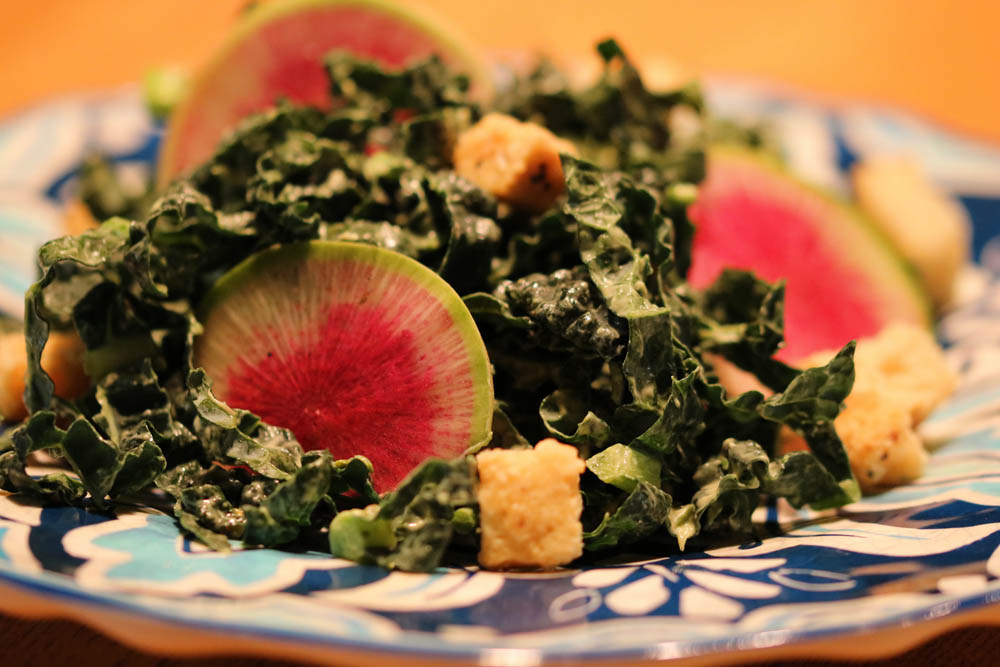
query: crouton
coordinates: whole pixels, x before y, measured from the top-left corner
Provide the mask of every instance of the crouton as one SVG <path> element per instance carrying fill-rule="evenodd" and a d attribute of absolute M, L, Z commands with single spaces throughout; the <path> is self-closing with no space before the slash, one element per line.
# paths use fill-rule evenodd
<path fill-rule="evenodd" d="M 547 439 L 538 443 L 534 449 L 487 449 L 476 456 L 479 479 L 478 499 L 480 508 L 481 544 L 479 563 L 488 569 L 521 568 L 549 569 L 569 562 L 582 555 L 582 500 L 579 488 L 579 478 L 586 467 L 575 447 Z"/>
<path fill-rule="evenodd" d="M 861 367 L 860 387 L 865 388 L 878 388 L 908 408 L 913 424 L 917 425 L 927 417 L 933 409 L 954 392 L 958 377 L 948 364 L 940 347 L 929 330 L 909 324 L 897 323 L 888 326 L 877 336 L 860 344 L 856 354 L 856 364 Z"/>
<path fill-rule="evenodd" d="M 953 199 L 932 184 L 916 161 L 899 156 L 876 156 L 863 159 L 852 169 L 852 181 L 858 203 L 880 226 L 900 252 L 915 266 L 928 293 L 937 307 L 945 307 L 952 298 L 958 273 L 968 260 L 969 252 L 970 224 L 964 209 Z"/>
<path fill-rule="evenodd" d="M 957 379 L 930 332 L 914 325 L 900 323 L 889 325 L 875 337 L 859 340 L 855 355 L 855 384 L 834 426 L 846 449 L 853 470 L 863 491 L 868 492 L 913 480 L 922 474 L 927 455 L 915 428 L 934 408 L 954 391 Z M 836 353 L 828 351 L 814 354 L 799 363 L 803 367 L 823 365 Z M 782 441 L 785 446 L 794 440 L 786 437 Z"/>
<path fill-rule="evenodd" d="M 879 391 L 906 409 L 914 426 L 923 421 L 937 405 L 953 393 L 957 380 L 955 373 L 948 365 L 942 351 L 929 331 L 911 324 L 895 323 L 887 326 L 876 336 L 860 340 L 855 353 L 855 376 L 854 391 Z M 803 367 L 822 365 L 834 356 L 835 352 L 825 351 L 814 354 L 797 364 Z"/>
<path fill-rule="evenodd" d="M 564 190 L 564 179 L 559 153 L 576 154 L 572 143 L 559 138 L 542 126 L 523 122 L 502 114 L 494 113 L 488 115 L 459 136 L 453 156 L 456 172 L 502 200 L 520 208 L 537 212 L 547 209 Z"/>
<path fill-rule="evenodd" d="M 887 391 L 862 388 L 851 392 L 845 404 L 845 408 L 835 421 L 835 428 L 847 450 L 852 470 L 863 491 L 868 492 L 909 482 L 919 477 L 922 473 L 928 456 L 914 426 L 910 413 L 905 405 L 897 401 Z"/>
<path fill-rule="evenodd" d="M 67 399 L 78 398 L 89 388 L 89 379 L 83 369 L 85 347 L 76 332 L 52 332 L 42 354 L 42 366 L 53 379 L 56 394 Z M 13 422 L 22 420 L 28 414 L 23 402 L 26 368 L 26 351 L 24 335 L 16 331 L 0 336 L 0 421 Z"/>
<path fill-rule="evenodd" d="M 26 357 L 24 336 L 19 332 L 13 331 L 0 336 L 0 422 L 12 422 L 19 421 L 27 415 L 22 396 L 25 386 L 24 378 L 26 369 Z"/>

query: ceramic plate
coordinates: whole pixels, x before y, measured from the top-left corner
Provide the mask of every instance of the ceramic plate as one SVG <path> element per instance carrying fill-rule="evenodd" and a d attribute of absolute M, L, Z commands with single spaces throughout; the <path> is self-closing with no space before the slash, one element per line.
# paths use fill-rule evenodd
<path fill-rule="evenodd" d="M 920 481 L 823 515 L 797 511 L 779 502 L 756 512 L 758 541 L 707 552 L 548 574 L 510 574 L 447 569 L 428 574 L 391 573 L 318 554 L 256 549 L 220 555 L 182 538 L 170 516 L 124 507 L 109 516 L 72 508 L 39 508 L 0 495 L 0 611 L 31 616 L 58 615 L 72 617 L 146 650 L 176 653 L 246 652 L 350 664 L 436 664 L 453 661 L 485 664 L 534 665 L 551 661 L 632 662 L 669 658 L 694 662 L 732 652 L 760 659 L 807 653 L 812 657 L 869 657 L 899 650 L 946 628 L 969 622 L 1000 622 L 1000 530 L 1000 241 L 991 240 L 1000 229 L 1000 151 L 951 136 L 912 118 L 872 108 L 826 108 L 731 82 L 716 82 L 708 89 L 714 106 L 728 115 L 769 117 L 796 171 L 830 188 L 844 189 L 843 170 L 866 152 L 901 149 L 919 156 L 936 181 L 962 198 L 974 221 L 974 265 L 963 276 L 961 305 L 941 322 L 941 335 L 962 378 L 960 392 L 925 424 L 926 436 L 940 445 Z M 0 310 L 19 315 L 22 294 L 34 276 L 33 251 L 41 241 L 59 233 L 61 211 L 81 156 L 93 149 L 111 155 L 122 170 L 148 171 L 161 131 L 148 117 L 131 89 L 91 97 L 64 99 L 7 119 L 0 127 Z M 866 636 L 878 641 L 843 641 L 846 636 Z"/>

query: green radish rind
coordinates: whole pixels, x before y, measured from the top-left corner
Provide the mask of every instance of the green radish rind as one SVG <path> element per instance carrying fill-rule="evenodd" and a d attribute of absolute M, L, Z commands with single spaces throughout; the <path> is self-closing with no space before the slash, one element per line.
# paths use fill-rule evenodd
<path fill-rule="evenodd" d="M 406 278 L 438 302 L 448 315 L 459 334 L 465 348 L 467 362 L 474 389 L 469 447 L 482 443 L 491 437 L 493 406 L 492 369 L 484 342 L 470 312 L 458 294 L 446 281 L 433 271 L 415 260 L 393 251 L 357 243 L 315 240 L 270 248 L 245 259 L 221 277 L 200 303 L 197 310 L 197 319 L 204 324 L 212 311 L 239 294 L 246 287 L 273 268 L 285 267 L 292 263 L 314 260 L 327 261 L 352 261 L 365 263 Z"/>
<path fill-rule="evenodd" d="M 906 305 L 905 310 L 900 310 L 899 314 L 907 313 L 910 321 L 930 329 L 934 324 L 934 308 L 929 296 L 922 286 L 917 269 L 908 262 L 876 222 L 857 208 L 826 191 L 795 176 L 777 159 L 769 154 L 720 143 L 709 148 L 709 161 L 740 162 L 765 171 L 768 177 L 786 182 L 819 201 L 834 213 L 829 219 L 837 222 L 848 220 L 858 223 L 846 229 L 855 232 L 846 234 L 839 225 L 815 225 L 818 236 L 828 241 L 827 245 L 851 266 L 870 277 L 883 302 L 893 305 L 893 301 Z M 865 252 L 865 256 L 859 256 L 859 252 Z M 841 248 L 849 249 L 845 254 Z"/>
<path fill-rule="evenodd" d="M 461 32 L 444 23 L 440 18 L 427 16 L 390 0 L 283 0 L 257 4 L 243 16 L 227 38 L 223 46 L 188 86 L 187 92 L 171 114 L 157 164 L 157 184 L 161 189 L 177 176 L 177 170 L 173 165 L 178 142 L 177 129 L 185 126 L 189 115 L 198 113 L 199 92 L 223 72 L 237 48 L 253 38 L 257 32 L 270 23 L 296 13 L 321 8 L 363 8 L 390 17 L 415 28 L 440 44 L 445 59 L 468 74 L 477 98 L 490 99 L 493 93 L 493 78 L 488 65 L 475 48 L 459 37 Z"/>

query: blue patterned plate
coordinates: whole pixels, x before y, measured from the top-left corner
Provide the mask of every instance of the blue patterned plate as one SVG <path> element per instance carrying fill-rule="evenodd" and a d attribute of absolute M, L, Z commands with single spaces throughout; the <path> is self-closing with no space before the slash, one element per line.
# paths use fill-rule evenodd
<path fill-rule="evenodd" d="M 799 512 L 779 502 L 757 511 L 758 542 L 642 562 L 541 574 L 503 574 L 473 570 L 442 570 L 429 574 L 392 573 L 317 554 L 258 549 L 219 555 L 181 537 L 171 517 L 143 509 L 119 508 L 114 515 L 24 505 L 0 494 L 0 610 L 19 615 L 72 617 L 146 650 L 175 653 L 245 652 L 344 664 L 438 664 L 445 660 L 484 664 L 533 665 L 553 661 L 636 663 L 654 659 L 690 659 L 748 650 L 756 660 L 790 656 L 871 657 L 900 649 L 961 623 L 1000 621 L 1000 534 L 1000 240 L 1000 151 L 953 137 L 911 118 L 871 108 L 831 110 L 728 81 L 709 87 L 714 106 L 730 115 L 768 117 L 774 125 L 796 170 L 829 187 L 844 188 L 843 170 L 867 152 L 902 148 L 918 156 L 936 181 L 960 197 L 972 216 L 975 265 L 965 273 L 962 305 L 941 322 L 941 334 L 962 377 L 960 392 L 925 424 L 927 436 L 942 444 L 933 455 L 926 475 L 916 482 L 830 513 Z M 8 119 L 0 125 L 0 311 L 19 315 L 22 294 L 34 277 L 33 248 L 59 232 L 61 211 L 82 155 L 94 149 L 111 155 L 120 169 L 149 170 L 161 131 L 147 116 L 132 89 L 61 100 Z"/>

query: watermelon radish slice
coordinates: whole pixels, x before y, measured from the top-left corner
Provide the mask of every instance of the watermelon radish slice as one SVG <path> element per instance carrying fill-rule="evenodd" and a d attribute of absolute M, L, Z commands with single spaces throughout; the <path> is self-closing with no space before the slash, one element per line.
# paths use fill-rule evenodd
<path fill-rule="evenodd" d="M 329 449 L 336 459 L 365 454 L 374 464 L 373 482 L 380 493 L 390 490 L 421 461 L 430 456 L 453 457 L 490 436 L 492 405 L 492 378 L 486 349 L 471 315 L 453 289 L 434 272 L 401 254 L 367 245 L 319 241 L 272 248 L 253 256 L 224 275 L 207 295 L 199 311 L 205 331 L 195 341 L 195 365 L 203 367 L 214 382 L 214 393 L 233 407 L 249 410 L 273 424 L 291 429 L 306 450 Z"/>
<path fill-rule="evenodd" d="M 689 281 L 696 287 L 708 286 L 726 266 L 751 270 L 766 281 L 786 280 L 785 324 L 787 345 L 777 356 L 791 362 L 815 351 L 839 348 L 851 339 L 876 334 L 887 323 L 898 320 L 930 326 L 932 313 L 927 296 L 920 287 L 915 274 L 869 221 L 851 207 L 795 179 L 775 163 L 750 152 L 732 148 L 713 148 L 709 153 L 707 177 L 689 213 L 696 225 Z"/>
<path fill-rule="evenodd" d="M 383 0 L 279 0 L 258 4 L 243 18 L 215 58 L 197 75 L 184 99 L 173 112 L 159 160 L 158 181 L 161 186 L 209 157 L 227 129 L 249 114 L 269 108 L 280 98 L 325 108 L 330 105 L 329 83 L 323 67 L 323 56 L 334 49 L 343 49 L 390 66 L 402 66 L 433 53 L 471 76 L 474 92 L 488 96 L 491 80 L 486 66 L 473 49 L 463 44 L 451 31 L 401 5 Z"/>

